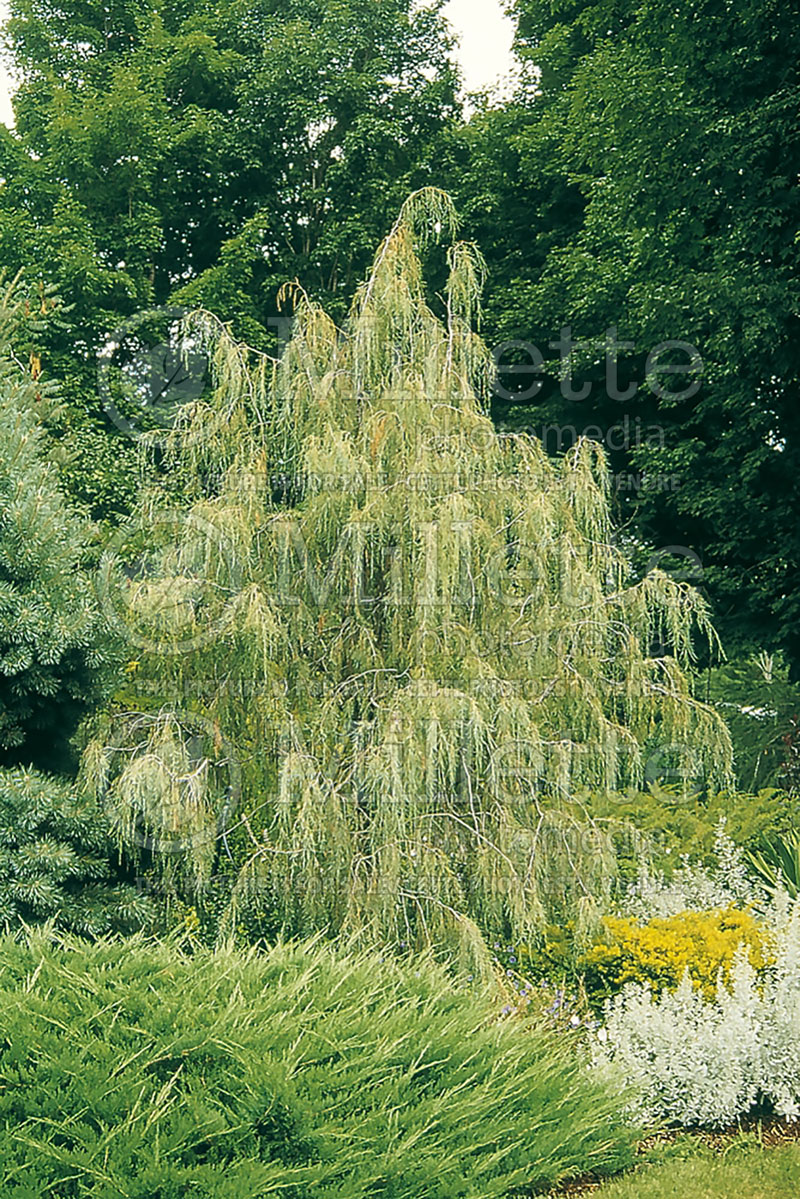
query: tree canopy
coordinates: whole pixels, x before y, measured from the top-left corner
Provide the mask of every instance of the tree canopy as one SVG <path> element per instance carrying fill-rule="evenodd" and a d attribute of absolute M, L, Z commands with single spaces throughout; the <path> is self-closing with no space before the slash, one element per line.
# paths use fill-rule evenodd
<path fill-rule="evenodd" d="M 54 430 L 62 441 L 64 483 L 100 517 L 116 518 L 131 507 L 131 451 L 104 414 L 97 393 L 97 354 L 115 330 L 140 309 L 169 303 L 215 310 L 254 346 L 271 347 L 278 341 L 276 292 L 286 280 L 301 276 L 307 289 L 343 315 L 375 245 L 408 191 L 431 181 L 438 141 L 456 119 L 456 73 L 449 59 L 450 40 L 436 3 L 422 8 L 404 0 L 290 0 L 243 0 L 219 6 L 196 3 L 49 4 L 34 0 L 13 0 L 6 35 L 21 83 L 14 97 L 16 131 L 0 130 L 0 265 L 55 285 L 68 301 L 63 327 L 43 330 L 38 350 L 44 372 L 65 382 L 66 409 Z"/>
<path fill-rule="evenodd" d="M 800 648 L 797 638 L 795 512 L 797 507 L 798 275 L 800 96 L 797 4 L 696 2 L 681 8 L 663 1 L 545 4 L 516 0 L 517 48 L 533 74 L 510 105 L 486 111 L 466 127 L 457 194 L 471 225 L 482 231 L 488 211 L 493 231 L 485 243 L 492 280 L 488 316 L 495 341 L 517 338 L 538 346 L 546 365 L 536 372 L 530 354 L 519 357 L 528 374 L 504 377 L 497 415 L 549 437 L 550 452 L 563 452 L 578 431 L 589 429 L 612 450 L 618 508 L 655 547 L 679 545 L 696 553 L 726 641 L 732 647 L 783 648 L 797 670 Z M 658 361 L 684 369 L 646 381 L 648 354 L 669 342 Z M 559 331 L 567 327 L 575 346 L 566 364 Z M 562 386 L 565 364 L 574 374 L 572 389 Z M 703 365 L 693 372 L 688 346 L 693 348 Z"/>

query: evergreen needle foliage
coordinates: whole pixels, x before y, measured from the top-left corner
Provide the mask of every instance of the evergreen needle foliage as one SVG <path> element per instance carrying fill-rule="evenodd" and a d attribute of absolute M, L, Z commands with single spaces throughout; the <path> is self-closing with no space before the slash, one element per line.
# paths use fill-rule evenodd
<path fill-rule="evenodd" d="M 111 640 L 100 616 L 89 576 L 83 569 L 89 525 L 66 503 L 53 468 L 45 459 L 46 445 L 34 411 L 39 386 L 13 352 L 13 343 L 24 305 L 15 282 L 0 297 L 0 759 L 56 765 L 65 753 L 68 737 L 98 695 L 104 672 L 112 660 Z"/>
<path fill-rule="evenodd" d="M 730 770 L 730 740 L 719 715 L 693 698 L 688 677 L 696 631 L 715 642 L 702 597 L 656 570 L 634 586 L 610 525 L 605 462 L 598 446 L 583 441 L 563 461 L 551 462 L 533 438 L 497 435 L 485 411 L 489 355 L 473 328 L 480 316 L 481 257 L 472 245 L 452 243 L 441 320 L 426 302 L 419 253 L 456 228 L 449 197 L 431 188 L 409 197 L 358 293 L 344 331 L 295 286 L 293 334 L 279 362 L 253 358 L 203 313 L 191 327 L 211 348 L 217 385 L 214 395 L 185 409 L 167 450 L 174 478 L 194 502 L 179 523 L 163 518 L 170 497 L 150 495 L 130 540 L 148 565 L 134 585 L 119 574 L 120 552 L 106 561 L 104 585 L 139 636 L 137 705 L 165 705 L 150 734 L 128 755 L 108 751 L 109 732 L 101 728 L 84 761 L 88 782 L 134 815 L 119 820 L 121 836 L 138 820 L 159 840 L 165 827 L 186 832 L 186 865 L 200 893 L 213 867 L 197 819 L 217 820 L 225 797 L 213 790 L 213 772 L 172 767 L 182 726 L 172 713 L 190 697 L 242 760 L 243 804 L 231 921 L 249 904 L 261 907 L 275 924 L 296 930 L 370 928 L 384 942 L 418 945 L 456 941 L 486 963 L 478 930 L 502 929 L 522 938 L 538 927 L 551 900 L 576 902 L 583 920 L 606 891 L 613 866 L 611 843 L 594 827 L 578 839 L 564 800 L 578 788 L 610 789 L 639 782 L 653 746 L 690 746 L 708 775 L 724 781 Z"/>
<path fill-rule="evenodd" d="M 0 944 L 0 1190 L 11 1199 L 56 1194 L 62 1199 L 181 1199 L 188 1195 L 218 1199 L 372 1199 L 483 1199 L 521 1193 L 588 1169 L 611 1169 L 628 1164 L 632 1137 L 619 1116 L 621 1103 L 570 1047 L 518 1020 L 497 1021 L 494 1002 L 485 991 L 456 991 L 443 971 L 421 958 L 407 970 L 364 952 L 342 953 L 318 942 L 276 947 L 266 953 L 198 952 L 192 956 L 135 937 L 122 942 L 54 941 L 43 935 Z"/>
<path fill-rule="evenodd" d="M 154 921 L 155 914 L 153 903 L 131 887 L 114 881 L 113 848 L 106 822 L 95 804 L 79 794 L 69 782 L 33 771 L 9 770 L 0 772 L 0 926 L 9 928 L 49 921 L 65 929 L 93 937 L 112 931 L 126 931 Z"/>

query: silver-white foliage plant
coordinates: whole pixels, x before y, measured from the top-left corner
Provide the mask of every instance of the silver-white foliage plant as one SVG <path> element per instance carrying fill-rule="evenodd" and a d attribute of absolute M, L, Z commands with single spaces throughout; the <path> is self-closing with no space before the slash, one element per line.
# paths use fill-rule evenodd
<path fill-rule="evenodd" d="M 641 866 L 635 882 L 629 888 L 621 903 L 624 914 L 643 920 L 668 917 L 687 911 L 704 911 L 729 907 L 761 906 L 765 898 L 748 873 L 742 850 L 727 833 L 725 817 L 721 816 L 715 831 L 714 860 L 710 866 L 691 861 L 688 855 L 683 855 L 679 866 L 669 879 L 661 872 L 651 871 L 645 863 Z"/>
<path fill-rule="evenodd" d="M 620 1070 L 633 1095 L 632 1108 L 647 1120 L 690 1126 L 722 1127 L 763 1104 L 791 1122 L 800 1118 L 800 904 L 788 909 L 785 900 L 771 913 L 774 924 L 781 908 L 788 917 L 776 931 L 774 961 L 757 976 L 744 951 L 735 960 L 728 987 L 719 980 L 716 997 L 709 1001 L 693 987 L 687 974 L 675 992 L 664 991 L 656 1000 L 648 987 L 630 983 L 606 1004 L 604 1026 L 598 1031 L 597 1060 Z"/>

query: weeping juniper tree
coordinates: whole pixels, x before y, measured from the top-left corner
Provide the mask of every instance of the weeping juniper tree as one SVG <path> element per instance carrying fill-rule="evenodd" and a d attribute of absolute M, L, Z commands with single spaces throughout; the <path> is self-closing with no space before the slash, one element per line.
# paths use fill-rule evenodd
<path fill-rule="evenodd" d="M 103 592 L 137 645 L 130 710 L 108 718 L 85 754 L 85 777 L 104 795 L 120 831 L 201 895 L 219 859 L 237 868 L 227 920 L 254 904 L 285 928 L 369 929 L 388 944 L 456 943 L 480 951 L 481 931 L 529 935 L 556 905 L 569 904 L 588 916 L 612 876 L 611 850 L 599 827 L 576 827 L 561 801 L 588 788 L 612 789 L 641 782 L 649 754 L 692 753 L 695 767 L 722 782 L 731 765 L 728 734 L 715 712 L 693 698 L 689 678 L 696 635 L 715 640 L 702 596 L 656 570 L 634 586 L 610 525 L 604 460 L 598 446 L 585 441 L 559 463 L 548 459 L 535 439 L 497 435 L 486 413 L 489 355 L 476 333 L 483 262 L 473 246 L 453 241 L 456 220 L 447 196 L 429 188 L 408 198 L 341 330 L 298 288 L 292 289 L 293 333 L 279 362 L 251 355 L 204 313 L 190 327 L 213 356 L 214 394 L 190 406 L 160 449 L 192 505 L 176 512 L 162 494 L 147 496 L 136 523 L 105 563 Z M 426 301 L 419 254 L 436 238 L 446 239 L 449 276 L 438 317 Z"/>

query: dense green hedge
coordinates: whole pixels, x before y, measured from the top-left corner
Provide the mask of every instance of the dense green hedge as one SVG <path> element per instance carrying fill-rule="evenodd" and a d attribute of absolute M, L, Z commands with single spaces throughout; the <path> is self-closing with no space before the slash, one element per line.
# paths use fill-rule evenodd
<path fill-rule="evenodd" d="M 583 1170 L 619 1168 L 630 1159 L 631 1134 L 621 1122 L 620 1103 L 569 1046 L 519 1020 L 497 1021 L 496 1003 L 486 991 L 456 991 L 445 973 L 428 961 L 404 966 L 318 942 L 240 954 L 234 950 L 185 956 L 177 947 L 133 938 L 123 942 L 57 941 L 39 932 L 26 941 L 0 939 L 0 1194 L 18 1199 L 55 1195 L 62 1199 L 184 1199 L 188 1196 L 240 1199 L 280 1195 L 282 1199 L 414 1199 L 521 1194 Z"/>

